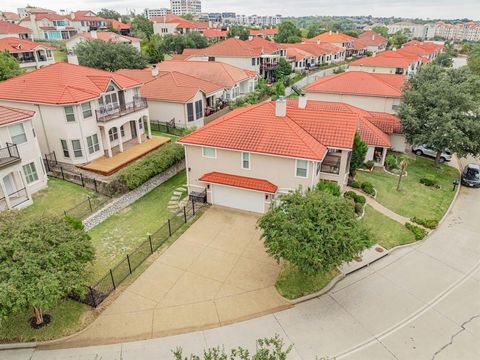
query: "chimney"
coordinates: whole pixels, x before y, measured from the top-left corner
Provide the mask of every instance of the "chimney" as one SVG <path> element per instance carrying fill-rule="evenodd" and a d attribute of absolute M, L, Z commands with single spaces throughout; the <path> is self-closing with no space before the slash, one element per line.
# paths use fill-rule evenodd
<path fill-rule="evenodd" d="M 153 77 L 157 77 L 159 73 L 159 71 L 156 65 L 153 65 L 151 71 L 151 73 Z"/>
<path fill-rule="evenodd" d="M 287 108 L 287 103 L 284 97 L 280 96 L 276 102 L 275 115 L 278 117 L 284 117 L 286 116 Z"/>
<path fill-rule="evenodd" d="M 93 30 L 90 32 L 92 39 L 97 39 L 97 32 L 94 30 Z"/>
<path fill-rule="evenodd" d="M 375 40 L 375 34 L 372 35 L 372 40 Z"/>
<path fill-rule="evenodd" d="M 298 107 L 302 109 L 305 109 L 307 105 L 307 98 L 305 94 L 303 93 L 299 96 L 298 103 Z"/>
<path fill-rule="evenodd" d="M 332 30 L 330 30 L 329 33 L 330 37 L 333 33 Z"/>

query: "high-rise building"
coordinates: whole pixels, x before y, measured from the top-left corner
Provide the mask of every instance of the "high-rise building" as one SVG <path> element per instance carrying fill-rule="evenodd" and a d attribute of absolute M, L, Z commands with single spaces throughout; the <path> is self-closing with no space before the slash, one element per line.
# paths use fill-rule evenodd
<path fill-rule="evenodd" d="M 166 16 L 170 11 L 170 10 L 166 8 L 148 9 L 149 8 L 145 9 L 145 17 L 147 17 L 149 19 L 156 16 Z"/>
<path fill-rule="evenodd" d="M 178 16 L 181 16 L 187 14 L 191 14 L 195 16 L 196 16 L 200 15 L 201 11 L 201 0 L 170 0 L 171 8 L 172 13 Z"/>

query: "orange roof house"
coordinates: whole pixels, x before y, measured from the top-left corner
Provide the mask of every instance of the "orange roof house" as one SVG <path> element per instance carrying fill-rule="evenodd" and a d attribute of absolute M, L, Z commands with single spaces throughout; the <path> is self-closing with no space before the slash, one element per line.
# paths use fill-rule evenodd
<path fill-rule="evenodd" d="M 27 38 L 32 34 L 32 30 L 28 28 L 19 25 L 4 21 L 0 21 L 0 36 L 13 36 L 21 38 Z"/>
<path fill-rule="evenodd" d="M 339 44 L 351 43 L 355 38 L 351 36 L 342 33 L 329 31 L 321 34 L 311 39 L 311 40 L 319 42 L 331 43 L 336 45 Z"/>

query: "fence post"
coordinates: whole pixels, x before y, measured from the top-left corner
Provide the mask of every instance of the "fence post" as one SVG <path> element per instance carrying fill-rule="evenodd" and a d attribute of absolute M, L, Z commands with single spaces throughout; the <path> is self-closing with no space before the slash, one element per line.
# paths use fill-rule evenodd
<path fill-rule="evenodd" d="M 183 209 L 184 215 L 184 222 L 187 223 L 187 215 L 186 208 L 184 205 Z"/>
<path fill-rule="evenodd" d="M 55 151 L 53 151 L 53 154 L 56 165 L 58 163 L 57 160 Z"/>
<path fill-rule="evenodd" d="M 95 178 L 93 179 L 94 183 L 95 192 L 99 193 L 98 192 L 97 187 L 97 183 Z"/>
<path fill-rule="evenodd" d="M 153 248 L 151 236 L 149 233 L 148 238 L 149 242 L 151 251 L 151 254 L 153 254 Z"/>
<path fill-rule="evenodd" d="M 85 185 L 82 173 L 80 173 L 81 180 L 82 186 L 83 187 L 85 187 Z"/>
<path fill-rule="evenodd" d="M 192 209 L 193 217 L 195 214 L 195 202 L 193 198 L 192 200 Z"/>
<path fill-rule="evenodd" d="M 93 303 L 93 305 L 96 309 L 97 306 L 94 294 L 92 287 L 89 287 L 90 293 L 91 298 Z"/>
<path fill-rule="evenodd" d="M 170 237 L 172 236 L 171 223 L 169 218 L 167 221 L 168 223 L 169 235 Z"/>
<path fill-rule="evenodd" d="M 112 284 L 114 288 L 115 291 L 116 287 L 114 279 L 112 270 L 110 269 L 109 271 L 110 273 Z"/>
<path fill-rule="evenodd" d="M 64 167 L 60 166 L 61 173 L 62 175 L 62 179 L 65 180 L 64 171 L 63 173 L 63 168 Z"/>
<path fill-rule="evenodd" d="M 131 264 L 130 261 L 128 253 L 127 256 L 126 255 L 128 264 L 130 274 L 132 274 Z"/>
<path fill-rule="evenodd" d="M 93 211 L 92 205 L 90 197 L 87 197 L 90 209 L 90 212 L 94 212 Z"/>

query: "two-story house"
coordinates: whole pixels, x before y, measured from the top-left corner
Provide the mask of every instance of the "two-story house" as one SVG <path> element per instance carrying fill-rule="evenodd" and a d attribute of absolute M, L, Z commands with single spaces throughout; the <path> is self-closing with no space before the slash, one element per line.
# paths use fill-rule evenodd
<path fill-rule="evenodd" d="M 33 111 L 23 110 L 15 108 L 0 106 L 0 211 L 11 209 L 17 209 L 25 207 L 32 203 L 32 194 L 37 191 L 47 186 L 47 175 L 44 167 L 36 133 L 33 127 L 33 119 L 39 115 Z"/>
<path fill-rule="evenodd" d="M 32 30 L 28 28 L 12 23 L 5 21 L 0 20 L 0 39 L 3 38 L 7 38 L 14 37 L 22 39 L 29 39 L 31 38 Z"/>
<path fill-rule="evenodd" d="M 101 31 L 91 30 L 93 31 L 79 33 L 71 38 L 65 42 L 66 47 L 69 52 L 74 52 L 75 47 L 79 44 L 86 41 L 93 40 L 100 40 L 106 42 L 110 41 L 112 42 L 125 44 L 130 45 L 140 52 L 140 45 L 141 39 L 124 35 L 118 34 L 113 32 L 105 31 Z"/>
<path fill-rule="evenodd" d="M 386 50 L 388 44 L 388 40 L 381 35 L 373 31 L 364 31 L 359 35 L 359 39 L 367 46 L 367 51 L 371 52 L 372 54 L 374 53 L 378 53 L 382 52 Z"/>
<path fill-rule="evenodd" d="M 266 102 L 235 110 L 177 141 L 185 146 L 188 190 L 191 196 L 206 196 L 208 203 L 260 213 L 265 212 L 278 196 L 300 188 L 306 190 L 313 187 L 322 179 L 335 182 L 343 188 L 347 184 L 352 148 L 355 134 L 357 131 L 367 144 L 375 149 L 379 161 L 383 162 L 386 151 L 390 146 L 389 136 L 374 124 L 373 115 L 358 109 L 346 107 L 339 103 L 328 103 L 309 101 L 304 95 L 297 100 L 280 99 L 276 102 Z"/>
<path fill-rule="evenodd" d="M 9 53 L 18 60 L 21 68 L 27 71 L 31 71 L 54 63 L 55 61 L 53 54 L 54 48 L 49 45 L 42 43 L 37 43 L 32 41 L 13 37 L 8 38 L 0 38 L 0 51 L 5 51 Z"/>
<path fill-rule="evenodd" d="M 357 71 L 364 71 L 373 73 L 392 74 L 411 76 L 416 73 L 423 63 L 430 61 L 426 58 L 401 49 L 397 50 L 387 51 L 367 57 L 350 62 L 348 70 Z"/>
<path fill-rule="evenodd" d="M 347 58 L 351 56 L 353 52 L 353 43 L 355 39 L 354 37 L 342 33 L 330 31 L 321 34 L 309 40 L 319 43 L 326 43 L 334 45 L 345 49 Z"/>
<path fill-rule="evenodd" d="M 88 32 L 94 30 L 103 30 L 107 29 L 108 24 L 106 19 L 98 16 L 93 12 L 89 10 L 83 10 L 79 11 L 75 11 L 70 14 L 70 22 L 72 25 L 79 33 L 84 32 Z"/>
<path fill-rule="evenodd" d="M 111 157 L 114 152 L 123 152 L 125 143 L 142 143 L 145 134 L 151 136 L 147 102 L 140 97 L 140 88 L 142 84 L 138 81 L 123 75 L 62 62 L 53 64 L 0 83 L 0 104 L 37 112 L 33 122 L 42 153 L 47 154 L 55 152 L 58 161 L 75 165 L 87 163 L 104 156 Z"/>
<path fill-rule="evenodd" d="M 210 27 L 208 22 L 201 22 L 189 20 L 184 19 L 176 15 L 172 14 L 168 14 L 164 16 L 154 16 L 150 19 L 153 23 L 154 33 L 162 35 L 171 34 L 184 34 L 194 32 L 201 33 Z"/>
<path fill-rule="evenodd" d="M 32 36 L 34 40 L 49 40 L 53 41 L 60 40 L 67 40 L 76 34 L 77 30 L 72 25 L 69 17 L 48 12 L 50 13 L 39 13 L 31 14 L 21 19 L 19 25 L 23 26 L 32 30 Z"/>

